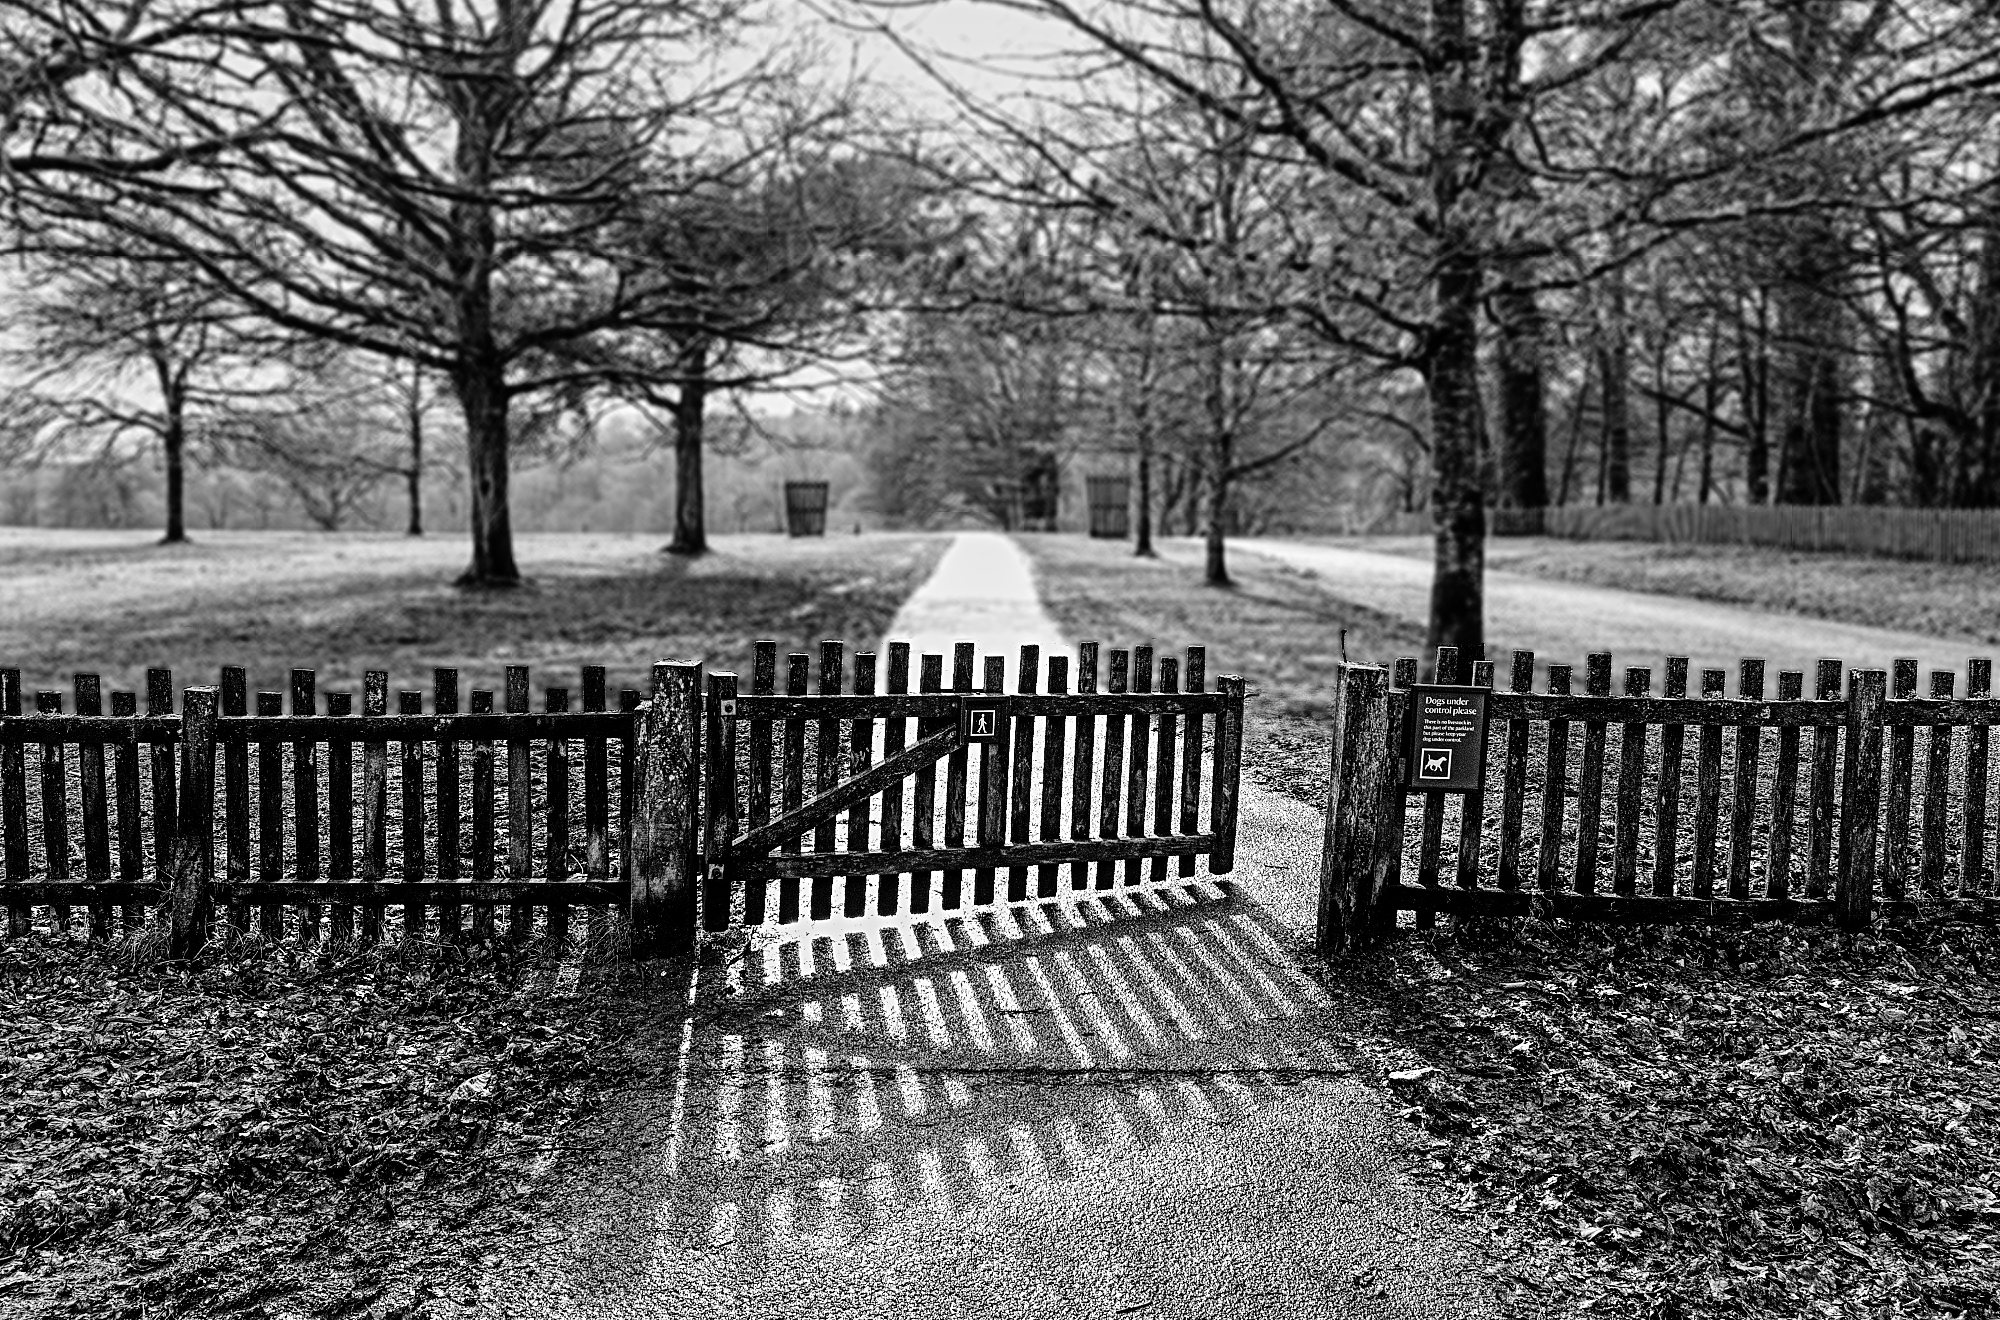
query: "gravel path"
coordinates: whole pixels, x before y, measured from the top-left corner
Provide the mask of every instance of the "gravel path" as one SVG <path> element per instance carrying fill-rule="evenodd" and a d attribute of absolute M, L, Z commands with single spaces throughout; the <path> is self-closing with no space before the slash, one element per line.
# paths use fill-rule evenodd
<path fill-rule="evenodd" d="M 660 1083 L 616 1097 L 603 1115 L 570 1136 L 546 1183 L 547 1228 L 533 1248 L 493 1267 L 464 1314 L 552 1317 L 1201 1317 L 1483 1317 L 1494 1313 L 1468 1243 L 1403 1171 L 1412 1135 L 1378 1093 L 1348 1077 L 1353 1039 L 1298 958 L 1308 931 L 1322 820 L 1310 807 L 1248 790 L 1233 895 L 1201 881 L 1154 896 L 1006 908 L 970 919 L 809 929 L 807 942 L 759 943 L 697 969 L 670 968 L 659 1026 Z M 965 637 L 1012 652 L 1023 639 L 1068 649 L 1037 599 L 1026 559 L 1006 537 L 964 535 L 889 630 L 933 652 Z"/>
<path fill-rule="evenodd" d="M 1771 672 L 1790 667 L 1810 673 L 1817 658 L 1834 657 L 1854 666 L 1886 668 L 1894 657 L 1915 656 L 1924 671 L 1940 667 L 1963 674 L 1966 657 L 1988 652 L 1980 644 L 1675 597 L 1548 580 L 1490 571 L 1486 577 L 1489 656 L 1504 656 L 1505 648 L 1531 648 L 1543 662 L 1554 659 L 1581 666 L 1588 651 L 1610 649 L 1616 666 L 1641 663 L 1658 669 L 1664 655 L 1688 655 L 1693 667 L 1716 666 L 1732 671 L 1742 656 L 1764 657 Z M 1427 560 L 1307 542 L 1245 538 L 1231 543 L 1231 551 L 1263 556 L 1321 577 L 1343 598 L 1418 622 L 1427 618 L 1432 567 Z M 1199 543 L 1182 540 L 1165 544 L 1164 552 L 1176 561 L 1198 562 Z"/>

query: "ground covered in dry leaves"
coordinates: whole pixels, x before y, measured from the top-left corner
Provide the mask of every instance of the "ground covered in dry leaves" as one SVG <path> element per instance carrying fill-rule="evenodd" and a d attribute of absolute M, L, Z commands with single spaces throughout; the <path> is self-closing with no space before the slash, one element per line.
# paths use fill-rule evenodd
<path fill-rule="evenodd" d="M 430 1291 L 476 1275 L 481 1261 L 533 1228 L 527 1177 L 565 1123 L 625 1075 L 632 1001 L 612 991 L 576 984 L 576 971 L 530 948 L 397 945 L 341 952 L 244 946 L 216 951 L 191 968 L 170 968 L 124 948 L 30 939 L 0 945 L 0 1315 L 123 1317 L 408 1315 Z"/>
<path fill-rule="evenodd" d="M 1518 921 L 1410 932 L 1357 963 L 1323 970 L 1344 1023 L 1382 1043 L 1377 1080 L 1428 1142 L 1428 1172 L 1448 1202 L 1482 1228 L 1495 1287 L 1514 1316 L 1719 1320 L 1723 1317 L 1977 1317 L 2000 1314 L 2000 935 L 1971 927 L 1883 930 L 1861 937 L 1780 927 L 1748 932 L 1583 929 Z M 1204 643 L 1211 673 L 1237 671 L 1249 678 L 1245 770 L 1268 788 L 1323 806 L 1331 682 L 1343 627 L 1348 655 L 1374 663 L 1419 649 L 1422 625 L 1344 604 L 1309 577 L 1240 557 L 1234 591 L 1205 591 L 1194 569 L 1131 559 L 1126 547 L 1028 538 L 1046 602 L 1066 631 L 1114 645 Z"/>

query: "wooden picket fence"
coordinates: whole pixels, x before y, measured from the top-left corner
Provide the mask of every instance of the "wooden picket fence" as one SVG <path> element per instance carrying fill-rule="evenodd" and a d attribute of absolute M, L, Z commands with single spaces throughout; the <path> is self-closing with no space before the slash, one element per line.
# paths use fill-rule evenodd
<path fill-rule="evenodd" d="M 639 693 L 625 689 L 610 710 L 603 667 L 584 666 L 577 711 L 566 687 L 549 687 L 542 712 L 531 712 L 529 667 L 507 666 L 503 693 L 475 690 L 462 711 L 456 670 L 436 668 L 430 692 L 401 690 L 391 713 L 387 672 L 367 672 L 357 715 L 351 691 L 318 692 L 314 670 L 294 669 L 286 692 L 248 692 L 244 668 L 229 666 L 217 687 L 187 687 L 177 712 L 171 671 L 149 670 L 144 713 L 134 692 L 110 692 L 108 716 L 98 675 L 77 674 L 70 711 L 60 691 L 39 691 L 25 712 L 18 670 L 0 670 L 0 895 L 13 937 L 29 933 L 39 908 L 54 931 L 67 932 L 81 906 L 94 939 L 143 926 L 152 907 L 177 908 L 176 930 L 197 944 L 217 911 L 230 926 L 271 938 L 379 939 L 392 906 L 404 932 L 523 940 L 534 931 L 565 937 L 572 905 L 596 910 L 625 902 L 633 865 L 634 746 L 641 729 Z"/>
<path fill-rule="evenodd" d="M 1079 645 L 1072 690 L 1070 657 L 1020 647 L 1012 692 L 1006 690 L 1003 656 L 977 657 L 972 642 L 953 647 L 948 686 L 943 653 L 913 655 L 909 643 L 891 642 L 880 674 L 874 652 L 856 653 L 850 671 L 842 642 L 820 646 L 816 677 L 809 653 L 790 654 L 781 671 L 775 642 L 757 643 L 748 692 L 732 672 L 708 676 L 704 927 L 915 914 L 1057 897 L 1067 891 L 1191 878 L 1203 857 L 1212 875 L 1233 867 L 1244 694 L 1242 678 L 1224 674 L 1207 688 L 1205 650 L 1195 645 L 1176 658 L 1147 645 L 1103 652 L 1096 641 Z M 968 708 L 993 714 L 990 740 L 968 739 L 959 725 Z"/>
<path fill-rule="evenodd" d="M 1917 696 L 1917 662 L 1846 674 L 1839 660 L 1821 660 L 1808 698 L 1802 671 L 1782 670 L 1769 701 L 1763 660 L 1743 660 L 1730 698 L 1723 669 L 1702 670 L 1698 695 L 1690 696 L 1687 659 L 1666 660 L 1663 696 L 1654 696 L 1651 668 L 1629 667 L 1615 696 L 1610 653 L 1590 655 L 1582 693 L 1572 693 L 1572 666 L 1549 664 L 1546 692 L 1533 693 L 1534 653 L 1515 651 L 1508 689 L 1491 695 L 1488 757 L 1479 792 L 1457 795 L 1405 791 L 1404 728 L 1418 661 L 1341 667 L 1318 920 L 1318 947 L 1331 957 L 1388 932 L 1403 910 L 1429 926 L 1438 912 L 1651 923 L 1836 922 L 1852 930 L 1918 908 L 1981 921 L 1999 918 L 1988 733 L 2000 720 L 1989 658 L 1970 660 L 1964 697 L 1952 671 L 1934 671 L 1928 696 Z M 1441 648 L 1437 682 L 1461 682 L 1456 652 Z M 1494 665 L 1478 661 L 1465 677 L 1474 687 L 1492 688 Z"/>

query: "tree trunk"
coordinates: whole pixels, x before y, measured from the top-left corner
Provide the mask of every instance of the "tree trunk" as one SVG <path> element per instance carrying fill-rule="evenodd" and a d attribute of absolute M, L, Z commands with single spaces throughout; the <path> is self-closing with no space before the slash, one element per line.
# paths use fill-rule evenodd
<path fill-rule="evenodd" d="M 422 413 L 422 379 L 421 368 L 413 368 L 408 418 L 410 445 L 410 465 L 406 472 L 408 501 L 408 535 L 414 537 L 423 536 L 421 485 L 424 459 L 424 433 Z"/>
<path fill-rule="evenodd" d="M 1549 503 L 1547 472 L 1547 414 L 1544 355 L 1545 324 L 1524 263 L 1516 263 L 1507 270 L 1508 281 L 1494 295 L 1499 330 L 1497 360 L 1501 425 L 1499 501 L 1504 507 L 1541 508 Z"/>
<path fill-rule="evenodd" d="M 667 553 L 696 556 L 706 553 L 703 456 L 709 346 L 703 341 L 690 346 L 684 358 L 684 375 L 672 410 L 675 448 L 675 529 Z"/>
<path fill-rule="evenodd" d="M 1427 394 L 1430 409 L 1434 484 L 1431 504 L 1436 535 L 1434 575 L 1426 649 L 1454 645 L 1462 656 L 1478 659 L 1483 641 L 1483 583 L 1485 520 L 1484 489 L 1478 462 L 1480 397 L 1477 374 L 1478 263 L 1462 245 L 1454 245 L 1437 279 L 1438 316 L 1427 375 Z"/>
<path fill-rule="evenodd" d="M 1747 322 L 1738 321 L 1739 357 L 1742 377 L 1744 422 L 1747 434 L 1745 456 L 1746 504 L 1756 505 L 1769 504 L 1769 339 L 1764 297 L 1760 294 L 1757 305 L 1757 320 L 1754 337 Z"/>
<path fill-rule="evenodd" d="M 1800 237 L 1780 286 L 1777 310 L 1783 369 L 1779 501 L 1786 504 L 1831 505 L 1840 503 L 1842 407 L 1842 311 L 1836 291 L 1840 262 L 1834 247 L 1838 237 L 1823 223 L 1813 223 L 1812 231 Z"/>
<path fill-rule="evenodd" d="M 1141 557 L 1155 557 L 1152 535 L 1152 506 L 1151 483 L 1152 461 L 1149 442 L 1143 441 L 1137 457 L 1136 486 L 1135 555 Z"/>
<path fill-rule="evenodd" d="M 1226 463 L 1218 462 L 1210 470 L 1206 505 L 1204 581 L 1210 587 L 1228 587 L 1233 584 L 1226 567 L 1224 532 L 1230 481 Z"/>
<path fill-rule="evenodd" d="M 522 579 L 513 552 L 509 506 L 509 394 L 498 363 L 474 363 L 456 371 L 454 382 L 466 423 L 470 477 L 470 525 L 472 549 L 471 563 L 458 580 L 459 585 L 476 589 L 518 587 Z"/>
<path fill-rule="evenodd" d="M 187 541 L 184 513 L 185 465 L 184 459 L 185 429 L 183 410 L 180 401 L 176 395 L 169 404 L 166 430 L 163 438 L 165 455 L 165 529 L 162 544 L 181 543 Z"/>
<path fill-rule="evenodd" d="M 1600 350 L 1600 374 L 1602 382 L 1602 418 L 1605 473 L 1603 482 L 1604 496 L 1610 503 L 1631 503 L 1631 430 L 1628 393 L 1631 372 L 1628 324 L 1623 279 L 1614 273 L 1610 278 L 1611 309 Z"/>

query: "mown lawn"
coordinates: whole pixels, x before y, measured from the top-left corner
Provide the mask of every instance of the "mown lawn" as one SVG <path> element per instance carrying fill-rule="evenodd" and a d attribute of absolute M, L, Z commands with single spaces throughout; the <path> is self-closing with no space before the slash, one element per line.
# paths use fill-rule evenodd
<path fill-rule="evenodd" d="M 1946 563 L 1722 545 L 1660 545 L 1636 542 L 1587 542 L 1550 538 L 1498 538 L 1487 542 L 1487 563 L 1490 569 L 1530 576 L 1742 605 L 1837 621 L 1989 643 L 2000 642 L 2000 617 L 1993 565 Z M 1339 544 L 1426 559 L 1433 553 L 1430 538 L 1344 538 Z"/>
<path fill-rule="evenodd" d="M 534 1228 L 529 1173 L 602 1093 L 654 1062 L 646 1026 L 664 1020 L 659 979 L 537 944 L 446 947 L 415 940 L 368 949 L 224 943 L 193 968 L 162 966 L 145 931 L 110 948 L 42 937 L 0 943 L 0 1316 L 409 1316 L 464 1283 Z M 448 586 L 463 546 L 386 537 L 212 533 L 193 546 L 163 550 L 137 535 L 0 532 L 0 664 L 22 668 L 24 688 L 67 688 L 74 670 L 101 673 L 110 687 L 142 686 L 146 665 L 172 666 L 178 685 L 212 681 L 221 663 L 245 663 L 254 687 L 281 688 L 288 667 L 317 667 L 322 688 L 358 687 L 363 668 L 387 667 L 396 686 L 428 686 L 430 665 L 459 665 L 463 688 L 498 687 L 504 664 L 533 663 L 537 686 L 574 684 L 577 664 L 606 663 L 612 686 L 645 688 L 653 659 L 680 656 L 743 669 L 759 636 L 796 650 L 830 636 L 871 648 L 944 548 L 940 537 L 722 538 L 715 554 L 692 564 L 658 555 L 656 538 L 574 536 L 521 538 L 530 590 L 470 596 Z"/>
<path fill-rule="evenodd" d="M 1782 928 L 1745 932 L 1585 929 L 1541 922 L 1442 924 L 1434 933 L 1410 933 L 1354 963 L 1323 968 L 1342 1031 L 1378 1038 L 1377 1082 L 1429 1143 L 1426 1173 L 1490 1245 L 1489 1276 L 1511 1314 L 1526 1317 L 1970 1317 L 2000 1314 L 2000 937 L 1961 926 L 1884 929 L 1860 936 Z M 1241 671 L 1257 695 L 1249 707 L 1246 770 L 1268 788 L 1323 805 L 1332 671 L 1343 626 L 1352 658 L 1376 663 L 1420 645 L 1407 626 L 1338 601 L 1305 577 L 1240 559 L 1236 591 L 1205 590 L 1194 569 L 1134 561 L 1120 546 L 1027 537 L 1048 607 L 1067 631 L 1113 645 L 1205 643 L 1212 672 Z"/>

